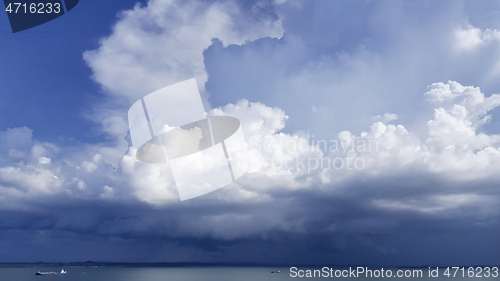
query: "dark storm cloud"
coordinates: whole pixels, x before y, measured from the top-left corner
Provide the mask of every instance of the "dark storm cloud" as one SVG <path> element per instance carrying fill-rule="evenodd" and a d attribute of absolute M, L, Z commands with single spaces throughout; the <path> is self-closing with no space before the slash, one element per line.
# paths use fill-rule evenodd
<path fill-rule="evenodd" d="M 126 245 L 134 250 L 123 254 L 118 260 L 128 261 L 137 255 L 163 256 L 164 245 L 172 245 L 172 251 L 198 251 L 200 261 L 212 261 L 208 256 L 217 255 L 217 261 L 238 262 L 345 264 L 397 265 L 452 262 L 466 263 L 494 261 L 499 248 L 495 235 L 499 230 L 498 217 L 485 214 L 476 206 L 456 208 L 444 211 L 426 212 L 415 210 L 393 210 L 370 204 L 379 199 L 421 200 L 421 207 L 425 207 L 428 198 L 443 193 L 486 191 L 497 203 L 499 194 L 495 185 L 483 182 L 471 184 L 453 184 L 444 189 L 441 180 L 412 175 L 408 177 L 382 179 L 378 178 L 376 183 L 366 179 L 322 192 L 302 191 L 273 194 L 274 201 L 260 204 L 239 204 L 201 199 L 185 204 L 181 202 L 160 208 L 153 208 L 145 203 L 133 202 L 93 202 L 74 200 L 60 195 L 58 205 L 35 204 L 30 211 L 2 211 L 0 228 L 3 233 L 23 233 L 29 236 L 30 246 L 37 254 L 34 260 L 45 259 L 42 249 L 53 245 L 54 258 L 58 255 L 65 257 L 64 248 L 56 245 L 62 240 L 71 241 L 74 237 L 78 237 L 78 247 L 98 241 L 113 249 Z M 248 253 L 236 257 L 236 253 L 247 247 Z M 84 253 L 95 258 L 94 249 L 89 249 Z M 231 219 L 231 215 L 244 218 L 244 222 Z M 265 228 L 269 222 L 278 223 L 271 228 Z M 402 181 L 413 182 L 414 190 Z M 451 260 L 445 252 L 455 253 Z M 248 227 L 248 233 L 242 232 L 242 227 Z M 213 219 L 222 216 L 220 222 Z"/>

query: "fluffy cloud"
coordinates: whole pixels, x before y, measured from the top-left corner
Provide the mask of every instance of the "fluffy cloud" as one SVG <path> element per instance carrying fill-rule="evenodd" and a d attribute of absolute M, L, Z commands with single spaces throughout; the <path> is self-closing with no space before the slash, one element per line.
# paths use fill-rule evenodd
<path fill-rule="evenodd" d="M 465 28 L 456 29 L 454 33 L 456 42 L 456 47 L 457 51 L 461 52 L 465 52 L 472 51 L 477 48 L 481 46 L 486 45 L 493 41 L 498 41 L 500 38 L 500 32 L 495 29 L 487 29 L 483 31 L 482 30 L 471 25 L 470 25 Z"/>
<path fill-rule="evenodd" d="M 264 37 L 282 37 L 281 19 L 272 12 L 272 5 L 265 2 L 258 2 L 249 7 L 239 5 L 234 1 L 214 2 L 166 0 L 153 0 L 144 5 L 138 4 L 131 10 L 122 12 L 119 21 L 114 25 L 112 35 L 102 39 L 98 49 L 85 52 L 83 57 L 93 72 L 92 79 L 102 87 L 104 92 L 111 98 L 107 103 L 97 106 L 89 118 L 102 125 L 102 130 L 117 143 L 114 147 L 102 147 L 99 151 L 108 163 L 113 163 L 116 167 L 118 159 L 127 151 L 127 146 L 123 139 L 128 128 L 126 113 L 130 105 L 147 94 L 171 84 L 195 77 L 202 92 L 206 108 L 210 108 L 204 88 L 207 77 L 203 60 L 203 51 L 212 44 L 212 39 L 216 38 L 226 45 L 233 44 L 240 45 Z"/>
<path fill-rule="evenodd" d="M 394 125 L 375 122 L 368 131 L 356 135 L 349 131 L 340 132 L 336 139 L 320 140 L 302 133 L 286 134 L 281 132 L 288 117 L 280 108 L 271 108 L 259 103 L 251 103 L 245 100 L 212 110 L 211 115 L 228 115 L 240 118 L 248 144 L 249 164 L 248 174 L 239 184 L 218 193 L 219 199 L 228 200 L 246 200 L 250 197 L 271 199 L 274 192 L 281 190 L 312 189 L 322 189 L 356 177 L 374 177 L 387 176 L 395 172 L 401 172 L 410 167 L 421 172 L 459 179 L 474 180 L 496 179 L 500 136 L 478 133 L 478 127 L 489 120 L 489 112 L 500 105 L 498 95 L 487 97 L 477 88 L 461 86 L 458 82 L 432 84 L 426 94 L 432 104 L 450 102 L 447 108 L 440 107 L 435 109 L 434 118 L 427 122 L 428 138 L 421 140 L 402 125 Z M 48 150 L 51 144 L 40 144 L 31 140 L 31 131 L 25 127 L 2 132 L 4 140 L 3 152 L 7 155 L 24 143 L 25 151 L 17 150 L 19 155 L 27 155 L 23 160 L 13 157 L 10 163 L 2 168 L 0 175 L 4 184 L 12 183 L 29 191 L 29 187 L 48 192 L 62 192 L 61 185 L 72 186 L 79 192 L 86 191 L 90 183 L 97 179 L 101 184 L 93 192 L 108 199 L 116 195 L 111 186 L 118 185 L 124 197 L 134 196 L 140 200 L 154 204 L 163 204 L 176 200 L 177 196 L 171 175 L 165 165 L 141 163 L 135 157 L 136 150 L 131 147 L 126 155 L 122 157 L 118 169 L 114 169 L 103 161 L 102 157 L 98 154 L 77 164 L 71 163 L 72 169 L 62 168 L 63 162 L 54 162 L 47 156 L 58 158 L 57 149 Z M 392 115 L 386 114 L 388 119 L 394 119 Z M 18 137 L 19 141 L 6 141 Z"/>
<path fill-rule="evenodd" d="M 435 3 L 422 18 L 413 4 L 381 2 L 357 3 L 355 7 L 327 2 L 300 3 L 289 0 L 273 6 L 264 0 L 242 7 L 232 2 L 151 1 L 122 14 L 111 35 L 102 40 L 99 48 L 85 53 L 84 58 L 93 71 L 93 78 L 110 98 L 106 104 L 99 105 L 92 119 L 102 124 L 103 131 L 116 143 L 62 148 L 35 140 L 29 128 L 13 128 L 0 133 L 0 201 L 3 210 L 0 231 L 13 229 L 47 233 L 63 233 L 93 240 L 139 241 L 136 245 L 162 245 L 172 241 L 184 252 L 199 254 L 194 248 L 210 254 L 204 259 L 213 261 L 213 252 L 224 253 L 225 259 L 264 261 L 304 261 L 296 257 L 312 258 L 313 262 L 350 262 L 433 263 L 443 254 L 461 257 L 456 261 L 498 261 L 495 232 L 499 229 L 498 184 L 500 136 L 482 129 L 495 121 L 493 113 L 500 103 L 499 95 L 485 95 L 480 89 L 454 82 L 430 83 L 452 79 L 478 82 L 467 85 L 486 85 L 490 93 L 498 84 L 494 80 L 481 79 L 495 73 L 490 54 L 495 53 L 496 29 L 479 29 L 464 21 L 465 15 L 448 2 Z M 202 197 L 180 202 L 170 171 L 165 165 L 141 163 L 135 157 L 136 151 L 123 140 L 128 130 L 126 112 L 130 104 L 151 91 L 195 75 L 201 88 L 206 84 L 214 107 L 209 114 L 236 116 L 241 122 L 248 146 L 249 170 L 236 183 Z M 455 250 L 464 233 L 473 237 L 487 237 L 485 243 Z M 330 26 L 328 37 L 319 26 Z M 437 249 L 431 261 L 427 249 Z M 487 62 L 477 63 L 474 58 L 488 58 Z"/>
<path fill-rule="evenodd" d="M 231 1 L 206 3 L 199 1 L 182 1 L 172 0 L 166 1 L 154 0 L 149 2 L 144 6 L 137 4 L 132 10 L 123 12 L 119 21 L 114 27 L 111 36 L 102 40 L 100 46 L 97 50 L 85 52 L 84 58 L 93 71 L 93 79 L 102 86 L 109 93 L 120 98 L 125 98 L 127 102 L 131 104 L 146 94 L 170 84 L 182 81 L 196 76 L 202 90 L 207 79 L 203 60 L 203 50 L 210 46 L 213 38 L 219 38 L 225 45 L 236 44 L 240 45 L 266 36 L 275 37 L 281 37 L 283 33 L 280 19 L 273 15 L 260 12 L 259 3 L 255 4 L 249 12 Z"/>

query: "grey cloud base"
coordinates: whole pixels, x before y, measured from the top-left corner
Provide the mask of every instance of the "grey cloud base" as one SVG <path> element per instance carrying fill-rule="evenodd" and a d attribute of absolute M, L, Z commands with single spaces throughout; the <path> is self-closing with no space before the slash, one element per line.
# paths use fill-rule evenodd
<path fill-rule="evenodd" d="M 179 203 L 169 207 L 156 210 L 147 205 L 139 203 L 94 205 L 72 201 L 72 206 L 52 208 L 48 206 L 36 206 L 42 210 L 39 214 L 16 211 L 2 212 L 2 250 L 1 260 L 43 261 L 106 260 L 130 262 L 137 261 L 137 256 L 143 256 L 142 261 L 168 261 L 243 262 L 281 264 L 302 264 L 311 263 L 323 266 L 330 264 L 380 265 L 408 265 L 441 264 L 445 259 L 449 265 L 478 263 L 491 264 L 498 257 L 497 234 L 500 229 L 469 209 L 444 213 L 439 216 L 401 212 L 389 212 L 366 207 L 365 202 L 391 194 L 397 194 L 402 187 L 391 179 L 375 186 L 358 183 L 357 193 L 340 197 L 316 192 L 300 192 L 284 194 L 275 194 L 283 199 L 265 204 L 231 204 L 208 200 L 195 202 L 196 208 Z M 431 180 L 426 183 L 432 186 L 440 182 Z M 283 226 L 276 229 L 272 224 Z M 375 188 L 384 190 L 375 192 Z"/>

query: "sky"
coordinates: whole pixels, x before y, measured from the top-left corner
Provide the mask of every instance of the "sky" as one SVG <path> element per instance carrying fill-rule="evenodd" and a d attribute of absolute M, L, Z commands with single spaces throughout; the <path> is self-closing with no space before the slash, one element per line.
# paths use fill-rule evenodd
<path fill-rule="evenodd" d="M 222 1 L 181 0 L 117 1 L 82 1 L 68 14 L 42 25 L 13 34 L 6 13 L 0 15 L 0 262 L 73 261 L 156 262 L 228 262 L 282 264 L 413 266 L 499 265 L 500 261 L 500 110 L 500 1 L 325 1 L 288 0 Z M 208 114 L 234 116 L 240 120 L 247 147 L 249 165 L 245 175 L 221 189 L 187 201 L 180 201 L 171 173 L 162 165 L 139 162 L 129 139 L 127 113 L 131 105 L 154 90 L 195 77 Z"/>

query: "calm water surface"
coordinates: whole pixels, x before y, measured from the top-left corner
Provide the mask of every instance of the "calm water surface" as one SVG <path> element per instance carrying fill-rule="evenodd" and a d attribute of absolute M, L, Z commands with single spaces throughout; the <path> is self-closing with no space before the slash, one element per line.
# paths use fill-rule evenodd
<path fill-rule="evenodd" d="M 81 281 L 85 280 L 92 281 L 162 281 L 170 280 L 175 281 L 194 281 L 205 280 L 224 281 L 229 280 L 233 281 L 288 280 L 302 280 L 319 279 L 317 278 L 294 278 L 290 277 L 290 267 L 275 267 L 271 268 L 265 267 L 167 267 L 163 268 L 131 267 L 64 267 L 69 275 L 61 276 L 35 276 L 36 271 L 51 271 L 60 272 L 61 268 L 43 267 L 29 267 L 27 268 L 0 268 L 0 280 L 11 281 Z M 439 270 L 439 277 L 435 278 L 431 278 L 427 277 L 427 269 L 424 269 L 424 276 L 417 278 L 367 278 L 363 276 L 357 278 L 318 278 L 324 280 L 343 279 L 360 279 L 358 280 L 374 279 L 378 280 L 385 279 L 405 281 L 403 280 L 418 280 L 425 281 L 429 280 L 440 281 L 444 280 L 451 281 L 456 280 L 473 279 L 479 281 L 495 281 L 500 280 L 500 277 L 478 278 L 447 277 L 443 275 L 444 270 Z M 281 270 L 280 274 L 270 274 L 271 270 Z M 322 269 L 320 267 L 309 269 Z M 305 270 L 309 268 L 298 268 Z M 398 269 L 391 269 L 395 272 Z"/>

